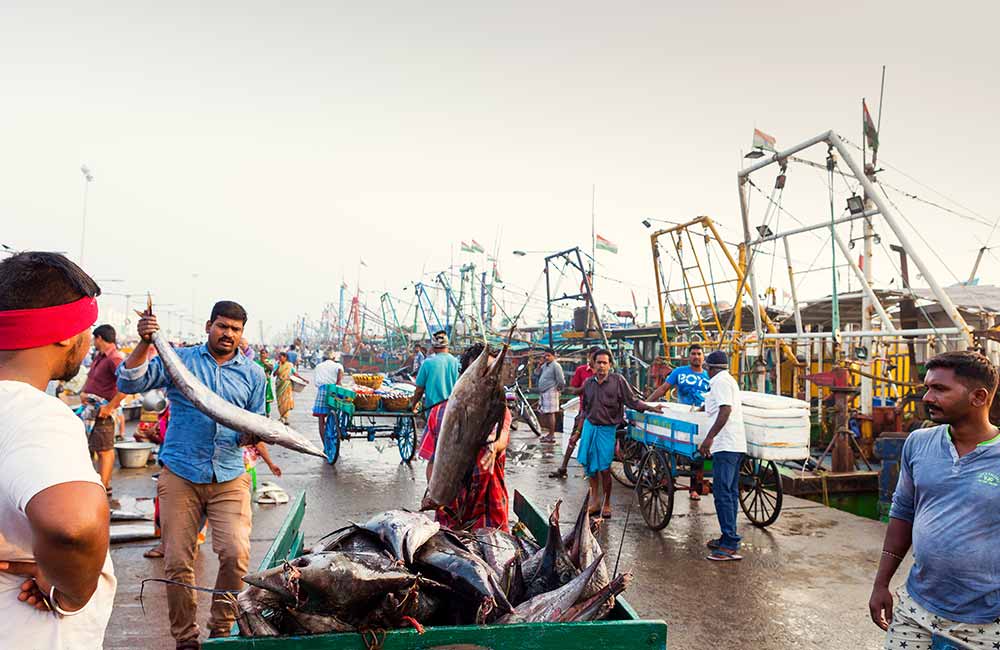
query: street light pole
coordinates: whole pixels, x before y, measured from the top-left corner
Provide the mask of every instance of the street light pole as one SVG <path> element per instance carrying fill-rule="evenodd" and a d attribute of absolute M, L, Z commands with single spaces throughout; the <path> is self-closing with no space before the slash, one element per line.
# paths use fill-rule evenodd
<path fill-rule="evenodd" d="M 79 168 L 85 179 L 83 203 L 81 235 L 80 254 L 80 266 L 84 267 L 85 240 L 86 230 L 87 206 L 90 183 L 95 179 L 88 167 L 84 164 Z"/>

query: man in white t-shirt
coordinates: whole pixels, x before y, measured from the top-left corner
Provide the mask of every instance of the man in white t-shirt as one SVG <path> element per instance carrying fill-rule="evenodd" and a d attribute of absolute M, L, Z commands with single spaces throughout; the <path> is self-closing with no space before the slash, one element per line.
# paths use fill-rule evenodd
<path fill-rule="evenodd" d="M 722 536 L 707 543 L 712 552 L 707 559 L 715 561 L 733 561 L 743 559 L 738 553 L 741 539 L 737 532 L 736 523 L 739 495 L 739 470 L 747 447 L 739 385 L 728 371 L 729 361 L 725 352 L 715 350 L 705 359 L 710 378 L 709 391 L 705 397 L 704 406 L 706 413 L 713 422 L 706 437 L 699 447 L 700 455 L 712 458 L 713 486 L 714 500 Z"/>
<path fill-rule="evenodd" d="M 83 422 L 62 402 L 44 392 L 50 380 L 68 381 L 75 376 L 91 344 L 90 327 L 96 322 L 98 286 L 88 275 L 60 254 L 25 251 L 0 261 L 0 620 L 3 626 L 0 649 L 92 650 L 101 648 L 117 587 L 109 553 L 109 510 L 104 486 L 92 466 Z"/>
<path fill-rule="evenodd" d="M 326 426 L 326 419 L 330 412 L 327 397 L 327 386 L 332 385 L 341 385 L 344 369 L 338 359 L 339 353 L 332 351 L 326 351 L 325 360 L 316 366 L 314 373 L 314 381 L 317 387 L 317 394 L 313 408 L 313 415 L 318 418 L 320 440 L 323 440 Z"/>

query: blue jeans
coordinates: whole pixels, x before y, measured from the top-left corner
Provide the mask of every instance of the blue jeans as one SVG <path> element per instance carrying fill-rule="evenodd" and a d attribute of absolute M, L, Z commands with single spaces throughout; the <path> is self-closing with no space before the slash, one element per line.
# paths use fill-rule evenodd
<path fill-rule="evenodd" d="M 712 467 L 714 501 L 721 530 L 721 544 L 724 548 L 739 550 L 741 538 L 737 533 L 736 520 L 738 511 L 739 487 L 739 470 L 743 457 L 743 453 L 722 451 L 712 454 L 713 469 Z"/>

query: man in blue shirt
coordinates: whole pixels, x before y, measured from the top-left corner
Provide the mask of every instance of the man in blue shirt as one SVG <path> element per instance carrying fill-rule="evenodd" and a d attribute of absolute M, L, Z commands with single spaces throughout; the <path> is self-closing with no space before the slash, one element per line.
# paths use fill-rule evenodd
<path fill-rule="evenodd" d="M 688 364 L 673 369 L 664 382 L 648 397 L 647 401 L 656 402 L 666 394 L 670 389 L 675 388 L 678 402 L 690 406 L 700 407 L 704 404 L 705 394 L 710 390 L 710 380 L 708 372 L 704 367 L 704 355 L 701 344 L 694 343 L 688 347 L 689 355 Z M 699 500 L 703 489 L 703 464 L 698 461 L 692 463 L 691 486 L 688 494 L 692 500 Z"/>
<path fill-rule="evenodd" d="M 238 590 L 243 587 L 241 579 L 247 572 L 250 552 L 251 515 L 249 485 L 250 478 L 245 469 L 238 433 L 218 424 L 196 409 L 172 384 L 159 357 L 147 361 L 152 333 L 158 330 L 156 317 L 147 312 L 138 322 L 139 345 L 118 368 L 118 388 L 126 393 L 136 393 L 164 387 L 171 404 L 171 416 L 159 459 L 163 467 L 157 485 L 162 536 L 165 549 L 165 577 L 186 584 L 195 584 L 194 563 L 197 537 L 204 518 L 211 524 L 213 549 L 220 558 L 215 589 Z M 244 309 L 233 301 L 216 302 L 206 326 L 207 344 L 175 350 L 185 365 L 199 380 L 228 402 L 258 414 L 264 414 L 266 378 L 262 368 L 238 351 L 247 315 Z M 195 591 L 170 584 L 166 590 L 171 630 L 178 650 L 199 649 Z M 210 636 L 228 636 L 235 617 L 233 609 L 221 599 L 214 600 L 208 625 Z"/>
<path fill-rule="evenodd" d="M 913 431 L 903 445 L 898 481 L 869 606 L 872 620 L 887 632 L 885 648 L 909 650 L 931 649 L 934 636 L 950 642 L 949 647 L 976 648 L 1000 648 L 1000 565 L 997 561 L 997 541 L 1000 531 L 1000 434 L 989 420 L 989 409 L 998 384 L 998 372 L 986 357 L 976 352 L 951 352 L 937 356 L 927 363 L 925 403 L 929 418 L 941 426 Z M 912 546 L 914 562 L 905 585 L 897 589 L 895 608 L 889 582 Z"/>
<path fill-rule="evenodd" d="M 414 407 L 423 397 L 423 411 L 428 412 L 433 406 L 448 399 L 459 375 L 459 361 L 449 352 L 447 332 L 440 331 L 433 334 L 432 341 L 433 354 L 423 361 L 415 379 L 416 389 L 411 403 Z"/>

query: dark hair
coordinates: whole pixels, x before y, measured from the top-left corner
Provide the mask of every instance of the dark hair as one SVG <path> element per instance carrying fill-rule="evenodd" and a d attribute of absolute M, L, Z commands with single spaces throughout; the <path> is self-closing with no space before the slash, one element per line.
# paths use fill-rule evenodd
<path fill-rule="evenodd" d="M 481 343 L 475 343 L 467 348 L 462 354 L 460 358 L 460 374 L 466 370 L 480 355 L 484 349 L 484 345 Z M 494 350 L 490 349 L 488 353 L 491 357 L 494 353 Z"/>
<path fill-rule="evenodd" d="M 602 355 L 608 357 L 609 363 L 613 363 L 613 357 L 610 351 L 602 348 L 597 350 L 593 355 L 596 362 L 597 357 Z"/>
<path fill-rule="evenodd" d="M 211 313 L 210 322 L 214 322 L 219 317 L 223 317 L 235 320 L 239 320 L 245 325 L 248 318 L 245 309 L 239 304 L 232 301 L 225 300 L 217 302 L 214 306 Z"/>
<path fill-rule="evenodd" d="M 93 330 L 92 336 L 99 337 L 106 342 L 114 344 L 116 343 L 116 332 L 113 326 L 109 324 L 102 324 Z"/>
<path fill-rule="evenodd" d="M 951 369 L 958 378 L 964 380 L 962 383 L 971 388 L 985 388 L 992 396 L 995 392 L 998 384 L 998 371 L 989 359 L 981 353 L 970 351 L 956 351 L 939 354 L 926 363 L 926 370 L 939 369 Z"/>
<path fill-rule="evenodd" d="M 0 262 L 0 311 L 43 308 L 67 304 L 85 297 L 97 297 L 102 293 L 96 282 L 77 265 L 61 254 L 48 252 L 29 251 L 15 254 Z"/>
<path fill-rule="evenodd" d="M 699 343 L 692 343 L 688 348 L 688 354 L 689 354 L 695 350 L 702 350 L 703 352 L 703 346 Z"/>
<path fill-rule="evenodd" d="M 547 347 L 544 349 L 544 353 L 549 354 L 555 355 L 556 353 L 553 347 Z"/>
<path fill-rule="evenodd" d="M 588 349 L 587 353 L 588 357 L 591 357 L 601 350 L 601 348 L 597 346 L 593 346 Z"/>

